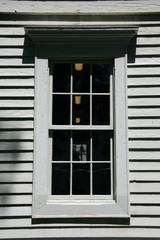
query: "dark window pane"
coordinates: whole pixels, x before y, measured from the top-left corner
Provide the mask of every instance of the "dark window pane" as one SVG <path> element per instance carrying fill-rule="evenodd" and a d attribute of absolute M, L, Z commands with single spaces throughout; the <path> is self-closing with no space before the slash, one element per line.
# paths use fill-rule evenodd
<path fill-rule="evenodd" d="M 75 64 L 73 64 L 73 92 L 90 92 L 90 65 L 88 64 L 83 64 L 83 69 L 80 71 L 75 70 Z"/>
<path fill-rule="evenodd" d="M 93 161 L 110 161 L 110 132 L 108 131 L 93 131 Z"/>
<path fill-rule="evenodd" d="M 52 164 L 52 195 L 69 195 L 70 193 L 70 164 Z"/>
<path fill-rule="evenodd" d="M 54 95 L 53 98 L 53 124 L 58 125 L 69 125 L 70 123 L 70 96 L 66 95 Z"/>
<path fill-rule="evenodd" d="M 110 72 L 110 65 L 108 64 L 93 64 L 92 69 L 92 91 L 95 93 L 104 93 L 109 92 L 109 88 Z"/>
<path fill-rule="evenodd" d="M 54 131 L 53 134 L 53 161 L 69 161 L 70 159 L 70 131 L 65 131 L 59 130 L 61 131 Z"/>
<path fill-rule="evenodd" d="M 90 140 L 89 131 L 73 131 L 73 161 L 90 161 Z"/>
<path fill-rule="evenodd" d="M 89 124 L 90 122 L 90 100 L 89 96 L 84 96 L 84 95 L 82 96 L 73 96 L 73 125 L 82 125 Z"/>
<path fill-rule="evenodd" d="M 111 187 L 110 170 L 110 164 L 93 164 L 93 194 L 96 195 L 107 195 L 111 194 Z"/>
<path fill-rule="evenodd" d="M 93 125 L 109 125 L 110 123 L 110 111 L 109 96 L 93 96 L 92 101 L 92 107 L 93 113 L 92 111 L 93 121 Z"/>
<path fill-rule="evenodd" d="M 63 64 L 59 63 L 61 64 L 54 64 L 53 69 L 53 92 L 70 92 L 70 83 L 71 69 L 71 65 L 69 64 Z"/>
<path fill-rule="evenodd" d="M 72 191 L 73 195 L 89 195 L 90 193 L 90 165 L 88 164 L 73 164 L 73 182 Z"/>

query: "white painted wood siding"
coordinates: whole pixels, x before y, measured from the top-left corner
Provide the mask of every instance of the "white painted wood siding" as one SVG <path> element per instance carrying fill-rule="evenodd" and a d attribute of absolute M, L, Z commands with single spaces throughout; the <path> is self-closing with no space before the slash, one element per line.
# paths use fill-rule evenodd
<path fill-rule="evenodd" d="M 76 238 L 80 237 L 85 238 L 101 238 L 129 239 L 133 237 L 138 239 L 145 238 L 152 239 L 159 238 L 160 234 L 160 19 L 158 15 L 160 11 L 160 0 L 144 1 L 121 1 L 95 2 L 91 3 L 79 2 L 69 3 L 60 1 L 55 3 L 41 1 L 37 6 L 36 1 L 22 1 L 14 2 L 16 1 L 0 1 L 0 12 L 2 13 L 0 23 L 0 239 L 25 238 L 52 238 L 69 237 Z M 129 225 L 116 225 L 104 224 L 100 227 L 87 225 L 85 227 L 75 224 L 74 228 L 69 228 L 69 224 L 63 228 L 56 224 L 32 224 L 31 218 L 32 208 L 32 200 L 33 158 L 34 94 L 34 48 L 31 42 L 25 38 L 24 26 L 29 25 L 66 26 L 123 26 L 140 26 L 135 43 L 132 43 L 135 48 L 135 53 L 129 53 L 127 73 L 128 77 L 128 123 L 129 139 L 130 203 L 131 217 Z M 37 14 L 43 13 L 43 17 Z M 22 15 L 13 14 L 17 12 Z"/>

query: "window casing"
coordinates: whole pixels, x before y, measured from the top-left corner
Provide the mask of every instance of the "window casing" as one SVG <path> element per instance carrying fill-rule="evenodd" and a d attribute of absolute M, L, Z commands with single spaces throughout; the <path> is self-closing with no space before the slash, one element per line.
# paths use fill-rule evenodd
<path fill-rule="evenodd" d="M 126 47 L 130 40 L 135 34 L 138 29 L 135 28 L 77 29 L 63 29 L 61 30 L 48 28 L 36 28 L 26 28 L 26 32 L 32 39 L 36 46 L 35 69 L 35 103 L 34 156 L 33 202 L 33 206 L 32 217 L 35 221 L 49 219 L 54 222 L 65 221 L 73 222 L 83 219 L 91 223 L 94 218 L 98 222 L 101 220 L 108 221 L 108 219 L 120 219 L 120 223 L 124 219 L 128 219 L 129 215 L 129 200 L 128 177 L 128 158 L 127 135 L 127 123 L 126 72 L 127 52 Z M 48 93 L 50 88 L 49 83 L 49 60 L 56 62 L 63 60 L 91 59 L 102 62 L 112 58 L 114 67 L 114 92 L 113 97 L 114 127 L 113 136 L 114 142 L 113 146 L 114 156 L 114 169 L 113 200 L 105 199 L 69 199 L 65 198 L 59 199 L 52 199 L 49 194 L 50 190 L 48 183 L 50 180 L 50 174 L 48 174 L 48 162 L 52 157 L 50 151 L 51 147 L 48 128 L 50 128 L 49 117 L 49 106 L 50 98 Z"/>

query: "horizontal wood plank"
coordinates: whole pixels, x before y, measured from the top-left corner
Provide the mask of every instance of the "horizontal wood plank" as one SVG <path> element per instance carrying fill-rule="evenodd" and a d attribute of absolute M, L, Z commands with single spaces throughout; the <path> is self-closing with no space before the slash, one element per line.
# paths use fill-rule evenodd
<path fill-rule="evenodd" d="M 156 98 L 152 97 L 153 98 L 129 98 L 128 101 L 128 106 L 131 107 L 144 107 L 142 106 L 147 107 L 147 106 L 149 107 L 151 106 L 156 107 L 160 107 L 160 98 Z"/>
<path fill-rule="evenodd" d="M 0 89 L 0 97 L 33 97 L 34 95 L 34 89 L 30 88 L 26 89 L 24 88 L 20 88 L 16 87 L 18 88 L 8 89 L 3 89 L 5 88 Z"/>
<path fill-rule="evenodd" d="M 34 87 L 34 79 L 32 78 L 17 78 L 17 79 L 10 77 L 12 78 L 0 78 L 0 87 L 17 87 L 15 86 L 19 87 L 17 86 L 21 87 L 25 86 L 28 87 Z"/>
<path fill-rule="evenodd" d="M 14 120 L 16 121 L 11 120 L 7 119 L 9 120 L 3 120 L 5 121 L 1 120 L 0 123 L 1 129 L 22 129 L 20 128 L 25 129 L 32 129 L 33 127 L 33 121 L 31 120 L 27 120 L 29 119 L 25 120 L 21 121 L 23 120 Z"/>
<path fill-rule="evenodd" d="M 27 110 L 29 109 L 23 110 L 17 109 L 19 110 L 0 110 L 0 115 L 1 119 L 4 118 L 33 118 L 33 110 Z"/>
<path fill-rule="evenodd" d="M 18 218 L 13 218 L 11 219 L 0 219 L 0 228 L 12 228 L 19 227 L 17 228 L 22 227 L 27 227 L 31 226 L 31 218 L 24 218 L 16 219 Z"/>
<path fill-rule="evenodd" d="M 8 68 L 10 67 L 4 68 L 0 67 L 0 76 L 6 76 L 4 77 L 13 76 L 11 77 L 17 76 L 15 77 L 22 76 L 34 76 L 34 69 L 33 67 L 25 68 L 26 67 L 20 68 Z"/>
<path fill-rule="evenodd" d="M 143 226 L 154 227 L 152 226 L 156 227 L 160 227 L 160 218 L 155 216 L 156 217 L 150 217 L 146 216 L 144 217 L 134 216 L 133 218 L 133 215 L 130 222 L 131 226 Z"/>
<path fill-rule="evenodd" d="M 24 66 L 22 67 L 27 66 L 33 66 L 34 68 L 34 56 L 32 57 L 25 57 L 25 62 L 22 55 L 22 57 L 15 58 L 9 57 L 11 58 L 5 58 L 5 56 L 2 57 L 4 58 L 0 58 L 0 66 L 17 66 L 21 67 Z"/>
<path fill-rule="evenodd" d="M 129 166 L 129 170 L 134 171 L 160 171 L 160 162 L 158 161 L 130 161 Z"/>
<path fill-rule="evenodd" d="M 138 86 L 149 86 L 154 87 L 154 85 L 160 85 L 160 78 L 155 76 L 153 77 L 133 77 L 135 78 L 130 77 L 128 78 L 127 85 L 130 86 L 134 87 L 135 85 L 135 87 Z"/>
<path fill-rule="evenodd" d="M 131 140 L 129 142 L 129 148 L 134 149 L 147 149 L 145 150 L 150 149 L 158 149 L 156 150 L 160 149 L 160 140 L 155 141 L 151 140 L 145 141 L 146 140 L 142 140 L 144 141 L 140 140 L 137 141 Z"/>
<path fill-rule="evenodd" d="M 145 127 L 152 128 L 159 127 L 160 125 L 160 119 L 128 119 L 128 126 L 131 128 L 141 128 Z"/>
<path fill-rule="evenodd" d="M 13 141 L 15 142 L 0 142 L 0 151 L 5 150 L 23 150 L 21 151 L 26 150 L 33 150 L 33 142 L 24 142 L 16 141 L 18 142 Z"/>
<path fill-rule="evenodd" d="M 136 42 L 137 45 L 144 45 L 142 46 L 149 45 L 160 45 L 160 37 L 159 36 L 155 37 L 151 36 L 153 37 L 137 37 Z M 156 31 L 155 29 L 154 31 Z"/>
<path fill-rule="evenodd" d="M 20 184 L 21 183 L 8 184 L 10 183 L 6 184 L 1 183 L 0 186 L 0 193 L 5 195 L 6 194 L 19 193 L 17 194 L 23 193 L 21 194 L 26 193 L 31 194 L 32 192 L 32 185 L 31 183 L 27 184 L 26 183 Z M 7 194 L 6 197 L 3 198 L 7 198 Z"/>
<path fill-rule="evenodd" d="M 130 181 L 152 181 L 150 182 L 155 181 L 159 181 L 160 183 L 160 171 L 158 172 L 150 172 L 148 171 L 144 172 L 140 171 L 142 172 L 130 172 L 129 175 Z"/>
<path fill-rule="evenodd" d="M 12 107 L 16 108 L 17 106 L 17 108 L 22 107 L 20 108 L 25 108 L 29 107 L 30 108 L 34 106 L 34 101 L 29 99 L 30 100 L 26 99 L 20 99 L 20 100 L 18 99 L 14 100 L 16 99 L 9 100 L 11 99 L 2 100 L 1 98 L 0 103 L 0 108 L 4 108 L 3 107 L 7 108 L 7 107 L 11 108 Z"/>
<path fill-rule="evenodd" d="M 157 216 L 155 215 L 160 215 L 160 206 L 132 206 L 130 207 L 131 213 L 131 214 L 138 215 L 147 215 L 145 216 L 149 215 L 153 215 Z"/>
<path fill-rule="evenodd" d="M 142 118 L 142 116 L 147 117 L 147 116 L 150 117 L 154 116 L 154 117 L 158 116 L 157 117 L 159 116 L 160 118 L 160 108 L 129 108 L 128 111 L 128 116 L 130 117 L 134 117 L 138 116 L 137 117 L 141 116 Z"/>
<path fill-rule="evenodd" d="M 2 140 L 8 140 L 6 139 L 10 140 L 12 139 L 17 140 L 24 139 L 33 140 L 33 131 L 28 130 L 26 131 L 21 131 L 23 130 L 19 131 L 11 131 L 7 130 L 5 131 L 1 131 L 0 138 Z"/>
<path fill-rule="evenodd" d="M 21 207 L 0 207 L 0 217 L 6 216 L 10 217 L 8 216 L 12 217 L 10 216 L 14 217 L 13 216 L 19 217 L 17 216 L 31 216 L 31 207 L 25 206 Z"/>
<path fill-rule="evenodd" d="M 32 182 L 33 178 L 32 180 L 32 173 L 24 172 L 23 173 L 19 172 L 18 173 L 16 172 L 11 172 L 9 173 L 5 172 L 1 172 L 0 175 L 0 183 L 4 183 L 21 182 L 25 183 L 26 182 Z"/>
<path fill-rule="evenodd" d="M 133 193 L 149 193 L 147 194 L 151 193 L 149 194 L 158 193 L 159 195 L 160 191 L 160 183 L 140 183 L 132 182 L 134 183 L 130 183 L 130 192 Z"/>
<path fill-rule="evenodd" d="M 15 48 L 1 48 L 0 55 L 0 57 L 14 57 L 12 56 L 17 57 L 34 57 L 34 48 L 32 47 L 25 47 L 25 49 L 24 49 L 21 47 L 17 48 L 19 47 Z"/>
<path fill-rule="evenodd" d="M 158 66 L 151 66 L 153 67 L 145 66 L 147 67 L 139 66 L 140 67 L 135 66 L 133 67 L 129 67 L 127 71 L 127 74 L 130 75 L 135 75 L 133 76 L 137 75 L 140 76 L 138 75 L 143 75 L 147 76 L 148 75 L 152 75 L 157 76 L 155 75 L 160 75 L 160 67 Z"/>
<path fill-rule="evenodd" d="M 136 129 L 133 130 L 129 129 L 129 138 L 145 138 L 143 139 L 148 138 L 159 138 L 160 134 L 160 130 L 158 129 L 159 130 L 155 129 L 138 129 L 134 130 Z"/>
<path fill-rule="evenodd" d="M 33 153 L 31 152 L 7 152 L 3 153 L 0 153 L 0 161 L 3 162 L 16 162 L 16 161 L 18 162 L 23 161 L 21 162 L 25 161 L 29 162 L 31 161 L 32 163 L 33 159 Z"/>
<path fill-rule="evenodd" d="M 129 97 L 134 96 L 147 96 L 145 97 L 149 96 L 153 96 L 151 97 L 155 96 L 159 96 L 160 87 L 156 87 L 152 86 L 154 87 L 147 87 L 135 88 L 137 87 L 129 88 L 128 91 L 128 95 Z"/>
<path fill-rule="evenodd" d="M 17 172 L 26 171 L 32 171 L 33 169 L 33 164 L 31 163 L 22 163 L 24 162 L 19 163 L 15 162 L 17 163 L 0 163 L 0 171 L 3 172 L 10 172 L 19 171 Z"/>
<path fill-rule="evenodd" d="M 139 204 L 137 203 L 144 204 L 159 204 L 160 202 L 160 196 L 159 194 L 155 195 L 157 194 L 131 194 L 130 197 L 130 202 L 133 204 Z"/>
<path fill-rule="evenodd" d="M 160 151 L 150 151 L 152 152 L 146 151 L 130 151 L 129 154 L 129 159 L 132 160 L 155 160 L 159 161 Z"/>

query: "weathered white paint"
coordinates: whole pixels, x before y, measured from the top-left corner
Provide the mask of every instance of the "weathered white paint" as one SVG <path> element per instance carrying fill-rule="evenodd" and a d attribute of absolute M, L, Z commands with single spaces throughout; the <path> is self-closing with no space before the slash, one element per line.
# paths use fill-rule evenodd
<path fill-rule="evenodd" d="M 7 140 L 14 139 L 16 140 L 21 139 L 28 139 L 33 140 L 33 131 L 21 131 L 23 130 L 19 131 L 10 131 L 6 130 L 8 131 L 2 131 L 0 135 L 0 139 L 2 140 L 9 139 Z"/>
<path fill-rule="evenodd" d="M 28 162 L 33 161 L 33 153 L 31 152 L 13 152 L 15 153 L 11 152 L 10 153 L 8 152 L 4 153 L 0 153 L 0 161 L 5 162 L 13 162 L 26 161 Z"/>
<path fill-rule="evenodd" d="M 21 100 L 17 99 L 16 100 L 14 99 L 10 100 L 9 99 L 5 100 L 0 100 L 0 105 L 1 109 L 3 107 L 11 107 L 9 108 L 14 107 L 18 107 L 16 108 L 20 107 L 24 107 L 26 108 L 28 107 L 32 108 L 34 105 L 34 101 L 32 100 L 25 99 Z"/>
<path fill-rule="evenodd" d="M 129 159 L 132 160 L 155 160 L 159 161 L 159 158 L 160 152 L 155 150 L 156 151 L 130 151 L 129 154 Z"/>
<path fill-rule="evenodd" d="M 1 183 L 0 186 L 0 193 L 6 195 L 4 194 L 19 193 L 30 193 L 31 195 L 32 191 L 32 186 L 31 182 L 30 184 L 23 183 L 23 184 L 18 183 L 6 184 Z"/>
<path fill-rule="evenodd" d="M 4 119 L 0 119 L 1 137 L 0 151 L 11 150 L 8 152 L 0 152 L 0 169 L 6 173 L 0 174 L 0 180 L 10 181 L 10 183 L 4 184 L 0 184 L 0 192 L 4 194 L 0 196 L 1 214 L 6 219 L 0 219 L 0 228 L 5 226 L 6 230 L 1 231 L 0 238 L 39 238 L 80 237 L 97 238 L 101 237 L 108 238 L 112 237 L 116 238 L 120 237 L 124 239 L 133 237 L 138 239 L 146 237 L 151 239 L 160 237 L 160 228 L 151 228 L 156 226 L 160 227 L 160 209 L 159 205 L 160 201 L 160 186 L 159 179 L 160 163 L 159 138 L 160 134 L 159 129 L 153 129 L 160 127 L 159 111 L 160 101 L 160 70 L 159 72 L 160 64 L 160 21 L 158 17 L 148 16 L 146 13 L 160 13 L 160 0 L 146 1 L 121 1 L 87 2 L 61 2 L 14 1 L 2 0 L 0 3 L 0 11 L 13 13 L 13 18 L 15 13 L 24 13 L 34 14 L 30 17 L 21 15 L 20 20 L 12 20 L 12 14 L 8 15 L 8 20 L 3 21 L 0 30 L 0 46 L 2 47 L 0 53 L 0 86 L 5 88 L 0 89 L 1 102 L 0 100 L 1 113 Z M 128 104 L 129 108 L 128 113 L 130 117 L 128 121 L 128 126 L 135 129 L 129 129 L 129 148 L 132 150 L 129 152 L 130 186 L 130 199 L 132 214 L 130 221 L 130 225 L 118 227 L 121 225 L 119 224 L 112 226 L 107 225 L 103 228 L 97 228 L 88 224 L 86 228 L 70 228 L 58 228 L 59 224 L 55 224 L 53 229 L 53 224 L 47 224 L 51 229 L 46 228 L 46 224 L 34 225 L 31 223 L 32 183 L 23 183 L 26 181 L 32 181 L 33 155 L 33 132 L 33 121 L 28 119 L 35 117 L 33 111 L 34 103 L 33 99 L 34 95 L 34 65 L 33 61 L 34 53 L 33 48 L 28 46 L 23 47 L 25 31 L 23 27 L 28 25 L 53 26 L 139 26 L 138 36 L 136 40 L 136 55 L 128 65 Z M 107 19 L 110 14 L 117 16 L 117 13 L 123 15 L 121 19 L 116 18 L 112 20 Z M 50 13 L 50 16 L 43 16 L 37 19 L 32 17 L 41 12 L 45 15 Z M 23 227 L 23 229 L 14 229 L 14 227 Z M 7 107 L 16 109 L 2 109 Z M 24 116 L 25 121 L 19 119 Z M 138 13 L 144 13 L 142 17 Z M 13 184 L 14 179 L 18 182 Z M 22 218 L 15 218 L 20 215 Z M 102 20 L 100 15 L 104 15 Z M 9 100 L 4 98 L 9 96 Z M 20 185 L 18 181 L 23 181 Z M 30 152 L 21 152 L 25 150 Z M 85 16 L 83 14 L 90 13 Z M 147 127 L 151 129 L 143 129 Z M 35 225 L 35 229 L 31 228 Z M 19 109 L 21 106 L 23 110 Z"/>
<path fill-rule="evenodd" d="M 142 85 L 147 86 L 154 87 L 154 85 L 160 85 L 160 79 L 159 77 L 155 77 L 155 76 L 153 77 L 136 77 L 132 78 L 134 77 L 129 77 L 128 80 L 128 86 L 133 86 L 131 87 L 138 86 L 144 86 Z M 147 66 L 146 67 L 147 69 Z"/>
<path fill-rule="evenodd" d="M 18 88 L 18 85 L 17 88 L 6 88 L 8 89 L 1 88 L 0 91 L 0 96 L 3 97 L 1 96 L 6 97 L 33 97 L 34 95 L 34 89 L 30 88 L 26 89 L 27 88 Z"/>
<path fill-rule="evenodd" d="M 130 202 L 134 204 L 138 203 L 143 204 L 159 204 L 160 200 L 160 195 L 152 194 L 131 194 L 130 197 Z"/>
<path fill-rule="evenodd" d="M 33 150 L 33 142 L 23 142 L 15 141 L 13 142 L 1 142 L 0 146 L 0 150 L 9 150 L 7 151 L 14 150 L 12 151 L 17 150 L 23 150 L 21 151 L 26 150 Z M 24 170 L 25 172 L 25 169 Z"/>
<path fill-rule="evenodd" d="M 160 130 L 158 129 L 138 129 L 134 130 L 136 129 L 132 130 L 130 128 L 129 133 L 129 138 L 152 138 L 150 139 L 155 138 L 159 138 L 160 134 Z"/>
<path fill-rule="evenodd" d="M 32 167 L 33 169 L 32 165 L 34 164 L 30 163 L 24 163 L 22 162 L 14 164 L 13 162 L 11 163 L 1 163 L 0 166 L 1 171 L 6 172 L 10 171 L 8 172 L 16 171 L 20 172 L 23 171 L 21 172 L 26 171 L 31 171 L 33 170 Z M 21 144 L 23 145 L 22 142 Z"/>
<path fill-rule="evenodd" d="M 152 119 L 129 119 L 128 122 L 128 126 L 133 128 L 134 127 L 139 127 L 139 128 L 143 127 L 147 127 L 152 128 L 157 127 L 157 129 L 160 125 L 160 119 L 154 119 L 150 118 Z"/>
<path fill-rule="evenodd" d="M 25 13 L 36 14 L 40 13 L 43 14 L 54 14 L 56 13 L 57 15 L 61 13 L 65 14 L 77 14 L 79 15 L 84 14 L 88 14 L 88 15 L 93 13 L 97 15 L 102 14 L 107 14 L 111 15 L 130 13 L 130 14 L 147 13 L 156 13 L 160 10 L 160 5 L 158 0 L 146 1 L 138 1 L 138 0 L 130 2 L 126 4 L 126 1 L 122 1 L 118 2 L 111 1 L 103 2 L 104 1 L 96 2 L 91 3 L 93 4 L 89 4 L 86 2 L 82 2 L 78 1 L 74 3 L 70 1 L 64 2 L 52 2 L 48 1 L 42 2 L 22 2 L 17 1 L 13 2 L 1 0 L 1 7 L 0 12 L 3 13 L 8 12 L 6 13 L 10 13 L 27 14 Z M 116 3 L 116 7 L 115 9 L 115 5 Z"/>
<path fill-rule="evenodd" d="M 134 161 L 130 161 L 129 165 L 130 167 L 130 171 L 154 171 L 152 172 L 156 171 L 160 171 L 160 162 L 158 161 L 142 161 L 144 160 L 140 161 L 136 161 L 132 160 Z"/>
<path fill-rule="evenodd" d="M 0 121 L 0 125 L 3 130 L 3 128 L 6 129 L 33 129 L 33 121 L 27 119 L 22 121 L 23 120 L 9 120 L 9 118 L 6 122 L 6 120 L 2 120 Z"/>
<path fill-rule="evenodd" d="M 16 110 L 0 110 L 0 114 L 1 118 L 33 118 L 33 110 L 27 110 L 29 109 L 25 110 L 21 110 L 20 109 Z"/>
<path fill-rule="evenodd" d="M 142 149 L 142 148 L 147 150 L 148 149 L 157 149 L 158 151 L 160 144 L 160 140 L 155 141 L 151 140 L 145 141 L 146 140 L 142 140 L 144 141 L 140 140 L 137 141 L 131 140 L 129 142 L 129 148 L 136 149 Z"/>
<path fill-rule="evenodd" d="M 0 76 L 10 76 L 14 77 L 14 76 L 18 77 L 19 76 L 25 76 L 23 77 L 28 76 L 34 76 L 34 68 L 28 67 L 30 68 L 11 68 L 7 67 L 9 68 L 4 68 L 0 67 Z"/>
<path fill-rule="evenodd" d="M 140 183 L 132 182 L 134 183 L 130 183 L 130 192 L 133 193 L 149 193 L 147 194 L 151 193 L 149 194 L 156 193 L 160 193 L 160 183 L 152 183 L 154 182 L 147 183 L 149 182 L 144 183 Z"/>

